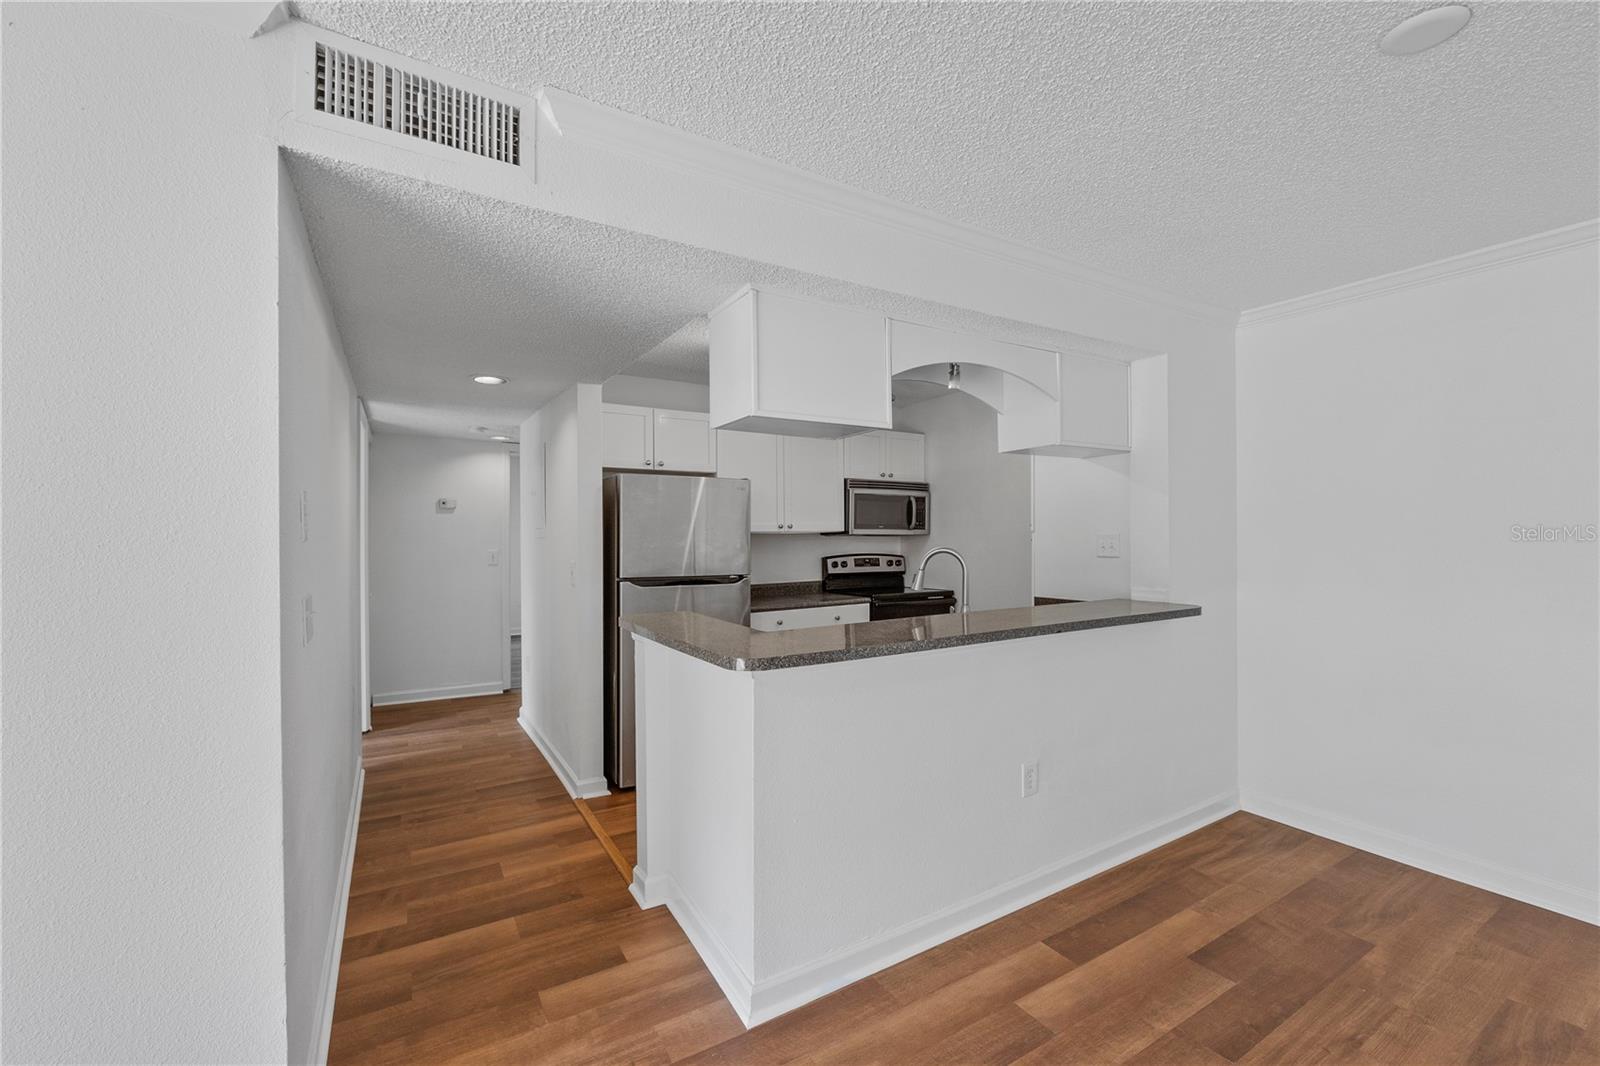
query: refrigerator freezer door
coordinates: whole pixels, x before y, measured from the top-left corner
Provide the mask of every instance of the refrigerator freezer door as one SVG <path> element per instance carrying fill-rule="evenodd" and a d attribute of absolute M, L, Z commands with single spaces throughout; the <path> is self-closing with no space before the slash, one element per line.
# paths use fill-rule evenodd
<path fill-rule="evenodd" d="M 617 585 L 618 616 L 623 617 L 634 614 L 674 611 L 689 611 L 744 625 L 749 619 L 750 583 L 746 577 L 731 582 L 693 585 L 642 586 L 623 581 Z M 630 634 L 621 633 L 616 645 L 617 665 L 610 674 L 614 688 L 606 702 L 613 719 L 608 723 L 608 776 L 617 787 L 634 787 L 636 769 L 634 643 Z"/>
<path fill-rule="evenodd" d="M 748 575 L 749 571 L 749 484 L 746 480 L 648 475 L 617 475 L 616 480 L 616 550 L 615 572 L 618 577 L 648 577 Z"/>

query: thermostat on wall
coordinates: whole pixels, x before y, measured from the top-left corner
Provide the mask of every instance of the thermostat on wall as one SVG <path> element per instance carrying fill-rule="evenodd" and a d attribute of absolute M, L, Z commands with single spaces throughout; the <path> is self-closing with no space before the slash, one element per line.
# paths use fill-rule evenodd
<path fill-rule="evenodd" d="M 453 513 L 456 509 L 458 501 L 454 498 L 438 498 L 436 501 L 436 511 L 439 513 Z"/>

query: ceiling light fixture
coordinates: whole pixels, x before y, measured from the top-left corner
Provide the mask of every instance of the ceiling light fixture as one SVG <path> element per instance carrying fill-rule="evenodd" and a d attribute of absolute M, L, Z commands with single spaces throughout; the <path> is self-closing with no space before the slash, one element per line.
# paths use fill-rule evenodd
<path fill-rule="evenodd" d="M 1396 56 L 1413 55 L 1435 47 L 1458 33 L 1471 20 L 1472 12 L 1466 5 L 1454 4 L 1427 10 L 1407 18 L 1394 27 L 1382 38 L 1379 47 L 1386 54 Z"/>
<path fill-rule="evenodd" d="M 952 362 L 948 366 L 948 371 L 947 390 L 960 391 L 962 387 L 961 384 L 961 364 Z"/>
<path fill-rule="evenodd" d="M 489 386 L 496 386 L 506 384 L 508 379 L 494 375 L 483 374 L 474 376 L 473 381 L 478 384 Z"/>
<path fill-rule="evenodd" d="M 506 435 L 491 435 L 489 439 L 496 442 L 507 443 L 515 443 L 514 438 Z"/>

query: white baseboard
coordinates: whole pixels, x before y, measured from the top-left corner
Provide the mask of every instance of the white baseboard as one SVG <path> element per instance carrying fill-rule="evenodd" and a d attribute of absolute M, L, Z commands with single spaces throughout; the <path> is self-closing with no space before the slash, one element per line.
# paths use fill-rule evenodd
<path fill-rule="evenodd" d="M 1600 897 L 1579 887 L 1556 882 L 1325 811 L 1299 805 L 1249 790 L 1241 798 L 1242 810 L 1457 881 L 1593 924 L 1600 924 Z"/>
<path fill-rule="evenodd" d="M 337 979 L 349 901 L 365 774 L 364 768 L 357 766 L 341 862 L 341 874 L 327 943 L 318 1002 L 317 1024 L 312 1037 L 314 1042 L 303 1062 L 316 1064 L 327 1063 L 337 986 Z"/>
<path fill-rule="evenodd" d="M 372 701 L 374 707 L 407 703 L 422 702 L 487 695 L 497 695 L 506 691 L 504 682 L 498 680 L 490 682 L 404 691 L 380 694 L 375 694 Z"/>
<path fill-rule="evenodd" d="M 778 975 L 752 983 L 669 875 L 645 878 L 636 869 L 633 893 L 643 908 L 666 903 L 746 1027 L 759 1025 L 921 952 L 1024 907 L 1239 810 L 1237 795 L 1230 792 L 1157 822 L 1142 827 L 1110 843 L 1076 854 L 859 944 Z"/>
<path fill-rule="evenodd" d="M 519 709 L 518 725 L 536 746 L 554 771 L 568 793 L 574 799 L 592 798 L 609 794 L 609 787 L 604 776 L 579 778 L 565 759 L 533 723 L 528 708 L 524 705 Z"/>

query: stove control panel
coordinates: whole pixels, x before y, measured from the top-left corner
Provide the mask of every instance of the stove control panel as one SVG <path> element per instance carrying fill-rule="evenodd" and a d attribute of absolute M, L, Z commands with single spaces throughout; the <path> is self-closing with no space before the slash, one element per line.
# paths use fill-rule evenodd
<path fill-rule="evenodd" d="M 822 558 L 822 573 L 824 577 L 848 574 L 852 575 L 875 574 L 897 574 L 904 573 L 905 567 L 904 557 L 899 555 L 872 554 L 870 555 L 841 555 Z"/>

